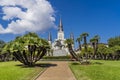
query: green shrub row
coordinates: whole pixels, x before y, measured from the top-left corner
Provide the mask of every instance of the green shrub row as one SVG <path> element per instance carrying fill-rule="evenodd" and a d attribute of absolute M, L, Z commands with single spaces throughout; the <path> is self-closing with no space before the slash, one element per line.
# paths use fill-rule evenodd
<path fill-rule="evenodd" d="M 70 60 L 72 58 L 69 56 L 45 56 L 41 59 L 50 60 Z"/>

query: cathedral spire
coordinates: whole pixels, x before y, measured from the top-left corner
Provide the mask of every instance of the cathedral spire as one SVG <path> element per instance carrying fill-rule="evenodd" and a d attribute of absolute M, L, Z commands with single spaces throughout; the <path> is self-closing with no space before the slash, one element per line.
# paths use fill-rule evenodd
<path fill-rule="evenodd" d="M 70 35 L 70 39 L 74 40 L 74 35 L 71 31 Z"/>
<path fill-rule="evenodd" d="M 50 33 L 49 31 L 48 36 L 48 41 L 52 41 L 51 31 Z"/>
<path fill-rule="evenodd" d="M 58 27 L 58 31 L 63 31 L 63 27 L 62 20 L 60 17 L 60 22 Z"/>

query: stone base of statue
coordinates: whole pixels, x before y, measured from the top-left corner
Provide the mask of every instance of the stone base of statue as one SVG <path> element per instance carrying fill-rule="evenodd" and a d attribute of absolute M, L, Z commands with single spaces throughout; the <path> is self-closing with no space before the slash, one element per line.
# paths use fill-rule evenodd
<path fill-rule="evenodd" d="M 62 49 L 58 49 L 53 51 L 53 56 L 67 56 L 69 54 L 65 51 L 67 50 Z"/>

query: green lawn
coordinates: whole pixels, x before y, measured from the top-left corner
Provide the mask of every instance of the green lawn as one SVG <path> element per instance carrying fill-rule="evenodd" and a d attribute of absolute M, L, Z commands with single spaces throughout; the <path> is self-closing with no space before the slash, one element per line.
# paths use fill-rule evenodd
<path fill-rule="evenodd" d="M 0 80 L 30 80 L 36 76 L 39 72 L 43 70 L 43 68 L 39 67 L 34 67 L 28 68 L 20 65 L 22 64 L 18 62 L 14 62 L 12 61 L 10 62 L 0 62 Z"/>
<path fill-rule="evenodd" d="M 106 61 L 100 60 L 96 60 L 91 62 L 93 63 L 90 65 L 81 65 L 78 63 L 71 63 L 70 66 L 71 69 L 75 75 L 77 79 L 78 80 L 120 80 L 120 61 Z"/>

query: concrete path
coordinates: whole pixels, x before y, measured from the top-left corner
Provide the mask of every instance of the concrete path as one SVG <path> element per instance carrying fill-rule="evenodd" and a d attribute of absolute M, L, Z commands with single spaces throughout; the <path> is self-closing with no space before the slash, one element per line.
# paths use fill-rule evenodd
<path fill-rule="evenodd" d="M 55 61 L 53 62 L 49 62 L 55 66 L 52 66 L 48 68 L 47 69 L 47 70 L 40 75 L 36 80 L 76 80 L 73 74 L 68 65 L 68 62 L 64 61 Z"/>

